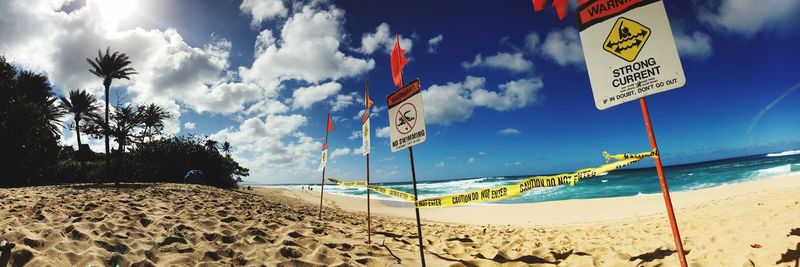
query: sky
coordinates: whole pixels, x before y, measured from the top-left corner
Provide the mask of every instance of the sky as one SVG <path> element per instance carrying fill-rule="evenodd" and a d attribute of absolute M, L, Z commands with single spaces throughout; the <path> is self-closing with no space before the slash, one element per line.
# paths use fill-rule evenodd
<path fill-rule="evenodd" d="M 410 168 L 408 151 L 390 152 L 386 96 L 394 90 L 388 56 L 397 34 L 409 60 L 404 71 L 404 80 L 421 79 L 428 141 L 414 147 L 417 179 L 427 180 L 565 172 L 603 164 L 602 152 L 635 153 L 650 150 L 639 104 L 633 101 L 602 111 L 595 109 L 573 10 L 561 21 L 551 8 L 534 13 L 531 1 L 392 1 L 170 0 L 0 0 L 0 53 L 16 66 L 46 74 L 60 95 L 78 87 L 102 97 L 102 81 L 90 75 L 86 61 L 107 47 L 129 55 L 138 74 L 129 81 L 114 81 L 110 102 L 157 103 L 173 114 L 166 124 L 166 134 L 204 136 L 233 145 L 232 156 L 250 170 L 249 183 L 318 183 L 322 174 L 317 169 L 325 132 L 326 115 L 332 113 L 335 129 L 330 135 L 330 155 L 326 176 L 349 180 L 364 180 L 366 173 L 359 134 L 365 80 L 369 81 L 370 95 L 376 104 L 372 109 L 371 182 L 410 181 Z M 798 72 L 800 32 L 800 0 L 719 0 L 711 1 L 667 0 L 665 4 L 687 80 L 685 87 L 646 98 L 664 163 L 670 165 L 800 148 L 800 76 Z M 76 146 L 74 132 L 64 129 L 61 143 Z M 94 151 L 103 151 L 102 140 L 89 140 Z"/>

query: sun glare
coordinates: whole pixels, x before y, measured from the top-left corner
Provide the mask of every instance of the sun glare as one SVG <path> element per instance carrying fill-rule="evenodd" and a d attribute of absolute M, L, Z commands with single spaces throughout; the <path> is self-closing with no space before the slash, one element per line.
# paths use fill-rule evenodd
<path fill-rule="evenodd" d="M 136 9 L 137 5 L 137 0 L 96 0 L 97 5 L 100 12 L 104 20 L 115 27 L 124 19 L 131 15 Z"/>

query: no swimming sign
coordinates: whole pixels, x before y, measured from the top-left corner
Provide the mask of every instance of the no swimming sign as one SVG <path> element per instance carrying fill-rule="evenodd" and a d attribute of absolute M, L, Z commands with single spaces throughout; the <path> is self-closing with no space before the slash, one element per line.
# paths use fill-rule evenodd
<path fill-rule="evenodd" d="M 422 143 L 426 140 L 426 136 L 424 114 L 421 91 L 420 92 L 419 79 L 414 81 L 392 93 L 387 98 L 388 109 L 390 124 L 390 142 L 392 153 L 414 145 Z"/>
<path fill-rule="evenodd" d="M 662 0 L 595 0 L 586 2 L 578 8 L 578 26 L 596 107 L 601 110 L 646 96 L 682 87 L 685 83 L 685 77 L 664 6 Z"/>

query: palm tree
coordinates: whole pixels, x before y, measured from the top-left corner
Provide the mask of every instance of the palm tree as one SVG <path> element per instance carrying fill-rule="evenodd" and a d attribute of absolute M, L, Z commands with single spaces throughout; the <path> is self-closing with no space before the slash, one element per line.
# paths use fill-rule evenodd
<path fill-rule="evenodd" d="M 221 148 L 223 152 L 225 152 L 228 157 L 230 156 L 231 146 L 229 142 L 228 141 L 224 141 L 221 147 Z"/>
<path fill-rule="evenodd" d="M 164 127 L 164 123 L 163 123 L 165 119 L 171 118 L 171 115 L 161 107 L 151 103 L 150 105 L 144 106 L 140 106 L 139 111 L 141 114 L 143 127 L 142 140 L 147 136 L 151 142 L 153 137 L 160 134 Z"/>
<path fill-rule="evenodd" d="M 117 187 L 122 174 L 126 173 L 125 170 L 126 164 L 123 163 L 124 152 L 127 145 L 134 142 L 135 135 L 135 130 L 143 125 L 142 120 L 142 112 L 133 105 L 128 104 L 121 107 L 118 105 L 115 109 L 111 117 L 114 124 L 110 128 L 110 135 L 113 136 L 118 144 L 117 156 L 118 162 L 115 168 L 118 173 L 115 180 L 115 184 Z"/>
<path fill-rule="evenodd" d="M 218 146 L 218 142 L 214 140 L 210 139 L 206 139 L 204 143 L 204 147 L 209 151 L 218 151 L 217 144 Z"/>
<path fill-rule="evenodd" d="M 44 105 L 40 112 L 39 117 L 43 125 L 39 124 L 43 127 L 43 130 L 48 131 L 54 136 L 58 137 L 61 134 L 60 129 L 62 126 L 62 122 L 61 117 L 65 116 L 65 111 L 55 103 L 59 98 L 52 97 L 48 97 L 45 101 Z"/>
<path fill-rule="evenodd" d="M 61 107 L 68 113 L 72 114 L 75 124 L 75 129 L 79 151 L 82 144 L 81 137 L 81 130 L 80 123 L 83 118 L 91 116 L 99 109 L 96 98 L 83 89 L 76 89 L 69 92 L 69 98 L 60 97 Z"/>
<path fill-rule="evenodd" d="M 105 90 L 105 127 L 109 128 L 109 92 L 113 79 L 123 79 L 130 80 L 130 76 L 137 73 L 134 68 L 130 67 L 131 62 L 128 56 L 124 53 L 115 52 L 111 55 L 109 46 L 104 56 L 100 50 L 98 50 L 98 57 L 93 60 L 86 59 L 92 68 L 89 72 L 103 79 L 103 83 Z M 110 152 L 109 136 L 106 132 L 105 137 L 106 163 L 108 169 L 110 160 L 108 159 Z"/>

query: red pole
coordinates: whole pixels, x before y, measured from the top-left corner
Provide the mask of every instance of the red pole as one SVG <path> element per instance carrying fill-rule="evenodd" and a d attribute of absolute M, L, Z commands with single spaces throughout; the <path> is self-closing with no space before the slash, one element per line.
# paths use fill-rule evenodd
<path fill-rule="evenodd" d="M 686 267 L 687 263 L 683 246 L 675 216 L 667 184 L 664 173 L 662 164 L 660 159 L 660 155 L 653 157 L 656 167 L 663 196 L 675 243 L 680 263 L 682 267 Z M 652 149 L 658 151 L 658 149 L 645 98 L 640 98 L 640 103 L 645 124 Z"/>
<path fill-rule="evenodd" d="M 370 182 L 369 169 L 369 154 L 366 155 L 367 173 L 367 208 L 368 214 L 367 218 L 368 230 L 368 239 L 367 244 L 371 243 L 371 222 L 370 215 L 370 192 L 369 186 Z"/>
<path fill-rule="evenodd" d="M 320 202 L 319 215 L 318 219 L 321 220 L 322 213 L 323 201 L 324 188 L 325 180 L 324 182 L 325 176 L 326 166 L 324 166 L 322 172 L 321 186 L 320 195 Z M 325 135 L 325 145 L 329 144 L 328 143 L 328 132 L 329 134 L 328 127 L 328 122 L 326 119 L 325 130 L 326 134 Z M 328 119 L 330 119 L 330 112 L 328 115 Z M 326 160 L 327 162 L 327 157 Z"/>
<path fill-rule="evenodd" d="M 369 152 L 366 155 L 366 168 L 367 190 L 367 208 L 368 214 L 367 218 L 368 232 L 368 239 L 367 243 L 370 244 L 371 242 L 371 226 L 370 203 L 370 191 L 369 186 L 370 182 L 369 159 Z M 370 115 L 369 112 L 369 107 L 368 84 L 368 80 L 365 80 L 365 105 L 366 107 L 364 116 L 367 116 L 368 119 Z M 371 129 L 368 129 L 368 134 L 370 134 Z"/>
<path fill-rule="evenodd" d="M 319 220 L 321 220 L 322 212 L 323 201 L 324 185 L 324 179 L 326 167 L 323 167 L 321 184 L 320 197 L 320 201 L 319 216 Z"/>

